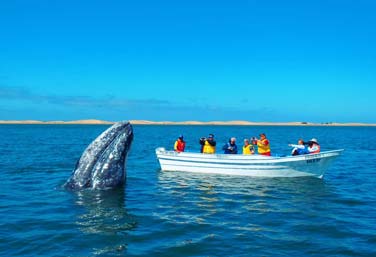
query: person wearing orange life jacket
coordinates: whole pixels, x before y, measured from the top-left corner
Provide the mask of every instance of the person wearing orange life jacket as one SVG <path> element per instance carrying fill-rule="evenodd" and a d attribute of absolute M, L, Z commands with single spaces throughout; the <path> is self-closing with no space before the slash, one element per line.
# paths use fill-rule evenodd
<path fill-rule="evenodd" d="M 264 133 L 260 134 L 260 139 L 253 139 L 253 144 L 258 146 L 258 154 L 268 156 L 272 155 L 271 154 L 270 149 L 270 145 L 269 141 Z"/>
<path fill-rule="evenodd" d="M 312 138 L 309 142 L 308 140 L 308 148 L 307 148 L 309 153 L 312 154 L 320 153 L 320 146 L 316 138 Z"/>
<path fill-rule="evenodd" d="M 184 152 L 186 143 L 185 142 L 183 139 L 183 135 L 180 135 L 176 141 L 175 140 L 174 149 L 176 152 Z"/>

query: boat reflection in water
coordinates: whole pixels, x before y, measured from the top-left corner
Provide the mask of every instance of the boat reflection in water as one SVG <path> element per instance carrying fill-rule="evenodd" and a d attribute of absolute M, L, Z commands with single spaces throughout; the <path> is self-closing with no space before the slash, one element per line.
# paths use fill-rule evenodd
<path fill-rule="evenodd" d="M 314 216 L 316 212 L 315 206 L 326 199 L 332 197 L 333 191 L 323 180 L 312 177 L 294 178 L 272 178 L 246 177 L 211 174 L 206 174 L 182 172 L 164 172 L 160 171 L 158 179 L 158 193 L 160 201 L 167 200 L 165 205 L 159 205 L 158 216 L 170 223 L 190 223 L 194 222 L 201 225 L 212 227 L 214 223 L 216 228 L 208 229 L 208 235 L 226 228 L 233 228 L 241 233 L 247 230 L 252 231 L 263 231 L 270 226 L 269 222 L 273 222 L 275 215 L 286 215 L 295 216 L 302 212 L 302 206 L 307 207 L 305 211 L 309 211 Z"/>

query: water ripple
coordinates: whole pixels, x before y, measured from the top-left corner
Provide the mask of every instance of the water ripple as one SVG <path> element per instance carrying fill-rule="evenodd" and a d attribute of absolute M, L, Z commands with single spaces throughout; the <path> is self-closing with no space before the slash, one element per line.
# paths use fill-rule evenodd
<path fill-rule="evenodd" d="M 107 126 L 0 126 L 0 132 L 4 136 L 0 148 L 0 163 L 0 256 L 7 256 L 331 256 L 375 256 L 376 234 L 376 190 L 376 155 L 373 150 L 376 143 L 376 128 L 292 127 L 277 127 L 195 126 L 135 126 L 135 141 L 128 160 L 126 188 L 101 191 L 86 190 L 78 192 L 65 191 L 62 187 L 82 151 Z M 323 180 L 312 178 L 249 178 L 174 172 L 160 172 L 154 153 L 155 147 L 173 145 L 173 135 L 184 134 L 190 151 L 198 151 L 197 138 L 210 132 L 218 134 L 218 141 L 227 139 L 229 133 L 239 138 L 255 134 L 259 130 L 266 131 L 273 143 L 273 151 L 282 153 L 290 151 L 284 145 L 296 141 L 296 134 L 305 138 L 318 137 L 322 145 L 328 149 L 345 148 L 344 154 L 328 172 Z"/>

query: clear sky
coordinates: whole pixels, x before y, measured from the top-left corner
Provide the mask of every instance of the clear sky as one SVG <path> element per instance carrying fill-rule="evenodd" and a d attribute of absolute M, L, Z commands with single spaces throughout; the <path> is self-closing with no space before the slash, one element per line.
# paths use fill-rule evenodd
<path fill-rule="evenodd" d="M 100 119 L 112 121 L 132 119 L 183 121 L 237 120 L 283 122 L 294 121 L 321 122 L 357 122 L 376 123 L 376 0 L 309 0 L 305 1 L 255 0 L 243 1 L 213 0 L 161 0 L 107 1 L 85 0 L 13 0 L 0 2 L 0 120 L 12 120 L 27 119 L 50 120 Z"/>

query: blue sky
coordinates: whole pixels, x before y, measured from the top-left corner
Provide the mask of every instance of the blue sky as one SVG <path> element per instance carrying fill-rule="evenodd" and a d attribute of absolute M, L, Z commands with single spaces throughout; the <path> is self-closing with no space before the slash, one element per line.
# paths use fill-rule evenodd
<path fill-rule="evenodd" d="M 283 122 L 294 121 L 323 122 L 357 122 L 376 123 L 376 1 L 319 1 L 195 1 L 144 1 L 94 1 L 13 0 L 0 3 L 0 120 L 36 119 L 43 120 L 103 119 L 112 121 L 134 119 L 184 121 L 237 120 Z"/>

